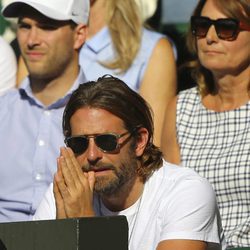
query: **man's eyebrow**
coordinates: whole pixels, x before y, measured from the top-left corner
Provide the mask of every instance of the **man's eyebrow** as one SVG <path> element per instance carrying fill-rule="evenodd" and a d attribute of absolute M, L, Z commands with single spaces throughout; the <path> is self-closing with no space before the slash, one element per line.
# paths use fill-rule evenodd
<path fill-rule="evenodd" d="M 30 24 L 24 20 L 22 19 L 24 18 L 20 18 L 19 20 L 18 18 L 17 25 L 18 26 L 20 27 L 21 26 L 30 26 Z"/>
<path fill-rule="evenodd" d="M 55 28 L 56 29 L 66 25 L 69 25 L 70 23 L 70 21 L 61 21 L 49 19 L 40 19 L 36 21 L 38 22 L 37 23 L 36 25 L 40 27 L 46 26 Z M 19 24 L 27 24 L 27 23 L 24 19 L 26 18 L 24 17 L 20 17 L 19 16 L 17 24 L 18 23 Z"/>
<path fill-rule="evenodd" d="M 18 18 L 18 19 L 17 23 L 20 24 L 21 23 L 25 23 L 23 20 L 23 18 Z"/>

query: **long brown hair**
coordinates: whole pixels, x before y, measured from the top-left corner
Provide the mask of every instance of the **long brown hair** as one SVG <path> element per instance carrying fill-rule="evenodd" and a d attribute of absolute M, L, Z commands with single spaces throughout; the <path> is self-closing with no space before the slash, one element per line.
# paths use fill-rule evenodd
<path fill-rule="evenodd" d="M 154 171 L 162 166 L 162 153 L 159 148 L 153 144 L 153 135 L 154 131 L 152 113 L 151 109 L 145 100 L 137 93 L 128 87 L 124 82 L 117 78 L 105 75 L 106 76 L 100 77 L 97 81 L 93 81 L 82 84 L 73 93 L 65 108 L 63 118 L 63 128 L 64 136 L 67 137 L 71 135 L 70 119 L 77 110 L 83 107 L 101 108 L 108 111 L 122 120 L 126 129 L 131 132 L 134 140 L 138 139 L 139 133 L 134 129 L 143 127 L 147 129 L 149 137 L 146 147 L 142 156 L 138 159 L 140 163 L 137 170 L 139 176 L 140 176 L 144 182 Z"/>

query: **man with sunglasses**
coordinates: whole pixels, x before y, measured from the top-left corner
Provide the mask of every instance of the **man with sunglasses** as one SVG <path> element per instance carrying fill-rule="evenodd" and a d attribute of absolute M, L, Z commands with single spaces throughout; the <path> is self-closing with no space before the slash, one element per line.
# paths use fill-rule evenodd
<path fill-rule="evenodd" d="M 207 181 L 189 169 L 185 169 L 169 164 L 162 159 L 162 153 L 153 143 L 153 123 L 150 108 L 142 97 L 128 87 L 125 83 L 118 79 L 110 76 L 104 76 L 95 82 L 89 82 L 82 85 L 73 93 L 65 109 L 63 119 L 63 128 L 66 146 L 61 148 L 61 154 L 58 158 L 58 169 L 53 182 L 46 194 L 35 215 L 34 220 L 45 219 L 66 218 L 94 216 L 126 215 L 129 226 L 128 242 L 130 250 L 146 249 L 169 250 L 202 250 L 209 249 L 213 245 L 215 249 L 222 249 L 220 245 L 220 235 L 219 218 L 214 193 Z"/>
<path fill-rule="evenodd" d="M 79 84 L 86 81 L 85 75 L 80 68 L 78 62 L 79 51 L 85 40 L 89 9 L 89 0 L 22 0 L 18 1 L 11 1 L 1 12 L 6 17 L 17 17 L 18 21 L 17 36 L 21 53 L 29 72 L 29 76 L 24 80 L 19 89 L 13 90 L 0 98 L 0 120 L 0 139 L 6 143 L 0 145 L 0 174 L 1 178 L 0 185 L 0 222 L 21 221 L 30 220 L 34 214 L 36 209 L 49 185 L 56 170 L 56 157 L 59 152 L 59 147 L 63 142 L 61 123 L 63 110 L 73 90 L 77 88 Z"/>
<path fill-rule="evenodd" d="M 215 190 L 222 220 L 222 224 L 229 250 L 230 249 L 250 246 L 250 187 L 249 183 L 250 177 L 250 8 L 250 0 L 199 0 L 192 17 L 190 31 L 188 35 L 188 43 L 190 52 L 194 55 L 194 60 L 189 63 L 197 86 L 181 92 L 171 101 L 166 113 L 162 139 L 162 148 L 166 161 L 192 168 L 201 175 L 209 180 Z"/>

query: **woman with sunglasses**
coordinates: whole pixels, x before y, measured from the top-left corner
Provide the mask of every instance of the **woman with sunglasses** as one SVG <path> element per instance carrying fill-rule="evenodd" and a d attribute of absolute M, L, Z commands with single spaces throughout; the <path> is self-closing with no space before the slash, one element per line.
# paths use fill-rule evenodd
<path fill-rule="evenodd" d="M 166 113 L 162 141 L 162 150 L 167 161 L 195 169 L 198 173 L 207 178 L 215 189 L 217 197 L 228 247 L 250 247 L 250 100 L 250 7 L 250 0 L 200 0 L 191 19 L 191 28 L 188 40 L 188 45 L 196 60 L 191 63 L 197 86 L 179 93 L 169 104 Z"/>

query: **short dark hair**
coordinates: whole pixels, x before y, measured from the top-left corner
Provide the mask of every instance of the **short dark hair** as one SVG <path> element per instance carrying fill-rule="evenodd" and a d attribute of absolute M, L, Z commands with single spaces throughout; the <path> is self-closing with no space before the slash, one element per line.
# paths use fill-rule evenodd
<path fill-rule="evenodd" d="M 142 177 L 144 181 L 152 174 L 154 170 L 160 168 L 162 165 L 162 153 L 159 148 L 153 144 L 153 135 L 154 131 L 152 113 L 150 106 L 147 103 L 141 96 L 130 88 L 121 80 L 110 75 L 104 75 L 96 81 L 91 81 L 80 85 L 72 94 L 65 108 L 63 116 L 63 131 L 65 138 L 71 135 L 70 119 L 77 110 L 83 107 L 88 107 L 104 109 L 105 110 L 120 118 L 124 123 L 126 129 L 131 132 L 138 127 L 142 127 L 147 129 L 149 134 L 148 142 L 143 154 L 140 158 L 141 166 L 138 170 L 138 174 Z M 131 133 L 134 138 L 139 135 L 136 133 Z"/>
<path fill-rule="evenodd" d="M 52 18 L 45 15 L 41 12 L 35 8 L 25 3 L 22 3 L 20 6 L 18 13 L 19 13 L 18 18 L 18 22 L 21 20 L 19 19 L 24 17 L 22 16 L 30 16 L 30 15 L 32 12 L 34 16 L 34 12 L 37 16 L 42 16 L 51 22 L 58 25 L 58 27 L 60 26 L 69 25 L 72 30 L 73 30 L 79 25 L 72 20 L 71 19 L 67 20 L 57 20 Z"/>

